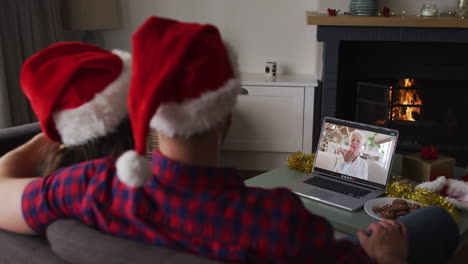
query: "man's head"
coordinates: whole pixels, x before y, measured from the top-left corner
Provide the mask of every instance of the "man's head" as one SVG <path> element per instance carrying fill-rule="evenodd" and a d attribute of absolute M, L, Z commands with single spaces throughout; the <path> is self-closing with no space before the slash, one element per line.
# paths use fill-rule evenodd
<path fill-rule="evenodd" d="M 127 153 L 127 157 L 119 159 L 117 166 L 119 178 L 128 184 L 134 186 L 143 184 L 146 172 L 135 173 L 133 168 L 129 169 L 129 164 L 135 164 L 138 157 L 145 153 L 147 135 L 150 127 L 156 130 L 161 137 L 179 143 L 190 143 L 205 134 L 225 134 L 220 128 L 226 123 L 235 104 L 240 90 L 240 82 L 236 74 L 237 70 L 231 60 L 230 54 L 223 42 L 219 32 L 215 26 L 190 23 L 185 23 L 157 17 L 150 17 L 132 36 L 133 63 L 132 67 L 133 73 L 128 101 L 129 112 L 135 141 L 135 154 Z M 145 171 L 151 171 L 147 165 L 141 165 L 146 167 Z"/>
<path fill-rule="evenodd" d="M 158 149 L 163 155 L 173 160 L 176 160 L 185 164 L 207 167 L 213 167 L 219 165 L 221 154 L 220 156 L 221 150 L 229 125 L 227 121 L 225 121 L 208 130 L 191 136 L 187 138 L 178 136 L 169 137 L 162 133 L 158 133 Z"/>
<path fill-rule="evenodd" d="M 352 132 L 350 137 L 349 140 L 350 149 L 356 154 L 361 150 L 363 143 L 364 137 L 362 133 L 356 130 Z"/>

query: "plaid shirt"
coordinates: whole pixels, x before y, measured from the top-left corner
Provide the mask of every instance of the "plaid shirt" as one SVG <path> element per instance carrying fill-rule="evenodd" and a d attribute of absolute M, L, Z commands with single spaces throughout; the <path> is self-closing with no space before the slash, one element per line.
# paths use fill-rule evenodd
<path fill-rule="evenodd" d="M 127 187 L 116 178 L 115 158 L 111 157 L 78 164 L 58 171 L 51 175 L 35 180 L 26 187 L 22 199 L 23 214 L 29 226 L 38 233 L 43 234 L 50 223 L 61 218 L 76 218 L 95 228 L 120 237 L 187 251 L 212 258 L 229 261 L 264 263 L 366 263 L 371 261 L 360 246 L 354 246 L 351 242 L 334 240 L 332 226 L 324 219 L 309 213 L 296 195 L 285 189 L 266 190 L 259 188 L 247 188 L 235 170 L 227 168 L 204 168 L 186 165 L 169 159 L 156 151 L 152 156 L 153 177 L 146 186 L 138 188 Z"/>

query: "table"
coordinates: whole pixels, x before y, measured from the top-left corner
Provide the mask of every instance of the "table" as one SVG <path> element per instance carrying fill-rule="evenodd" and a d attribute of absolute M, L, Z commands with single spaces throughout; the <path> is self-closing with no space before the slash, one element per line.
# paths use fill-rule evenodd
<path fill-rule="evenodd" d="M 371 223 L 378 221 L 367 214 L 363 209 L 353 212 L 342 209 L 316 201 L 302 197 L 301 198 L 304 205 L 308 210 L 314 214 L 324 217 L 331 223 L 336 230 L 349 234 L 354 234 L 357 230 L 364 229 Z M 293 179 L 300 180 L 309 176 L 307 174 L 288 169 L 287 167 L 280 167 L 246 180 L 245 183 L 248 186 L 255 187 L 270 188 L 283 187 L 285 183 Z M 468 212 L 459 212 L 459 226 L 460 234 L 468 235 Z"/>

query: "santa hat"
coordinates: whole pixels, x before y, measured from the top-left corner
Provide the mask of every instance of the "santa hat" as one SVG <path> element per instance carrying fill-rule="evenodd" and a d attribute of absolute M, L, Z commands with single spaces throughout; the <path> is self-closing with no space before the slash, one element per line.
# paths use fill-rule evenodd
<path fill-rule="evenodd" d="M 93 45 L 79 42 L 59 42 L 35 54 L 24 63 L 21 74 L 21 86 L 31 105 L 41 125 L 42 131 L 52 140 L 70 146 L 82 144 L 115 131 L 117 127 L 127 115 L 126 97 L 128 93 L 130 78 L 130 67 L 131 55 L 127 52 L 116 50 L 111 52 Z"/>
<path fill-rule="evenodd" d="M 449 201 L 453 203 L 456 208 L 466 211 L 468 211 L 468 183 L 466 177 L 459 180 L 452 179 L 448 179 L 443 176 L 439 176 L 436 180 L 429 182 L 424 182 L 416 186 L 416 188 L 422 188 L 427 190 L 441 195 L 445 197 Z"/>
<path fill-rule="evenodd" d="M 188 138 L 195 134 L 206 131 L 225 121 L 235 105 L 240 88 L 240 82 L 237 77 L 237 71 L 221 38 L 219 31 L 214 26 L 191 23 L 185 23 L 163 18 L 151 17 L 135 32 L 132 38 L 133 52 L 133 72 L 129 94 L 128 103 L 129 112 L 135 144 L 135 150 L 124 153 L 117 162 L 118 177 L 129 186 L 141 186 L 151 175 L 151 168 L 149 162 L 141 156 L 145 153 L 147 136 L 150 127 L 169 137 L 177 137 Z"/>

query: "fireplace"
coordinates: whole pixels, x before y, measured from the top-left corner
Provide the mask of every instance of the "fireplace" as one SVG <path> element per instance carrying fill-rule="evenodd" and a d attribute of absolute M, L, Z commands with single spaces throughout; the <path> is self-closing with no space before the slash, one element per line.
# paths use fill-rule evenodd
<path fill-rule="evenodd" d="M 323 77 L 321 117 L 330 116 L 393 128 L 401 131 L 397 151 L 402 154 L 419 151 L 422 146 L 434 145 L 444 154 L 455 157 L 459 166 L 468 167 L 468 139 L 465 135 L 468 128 L 468 29 L 406 28 L 318 26 L 318 39 L 325 42 L 324 49 L 324 72 Z"/>

